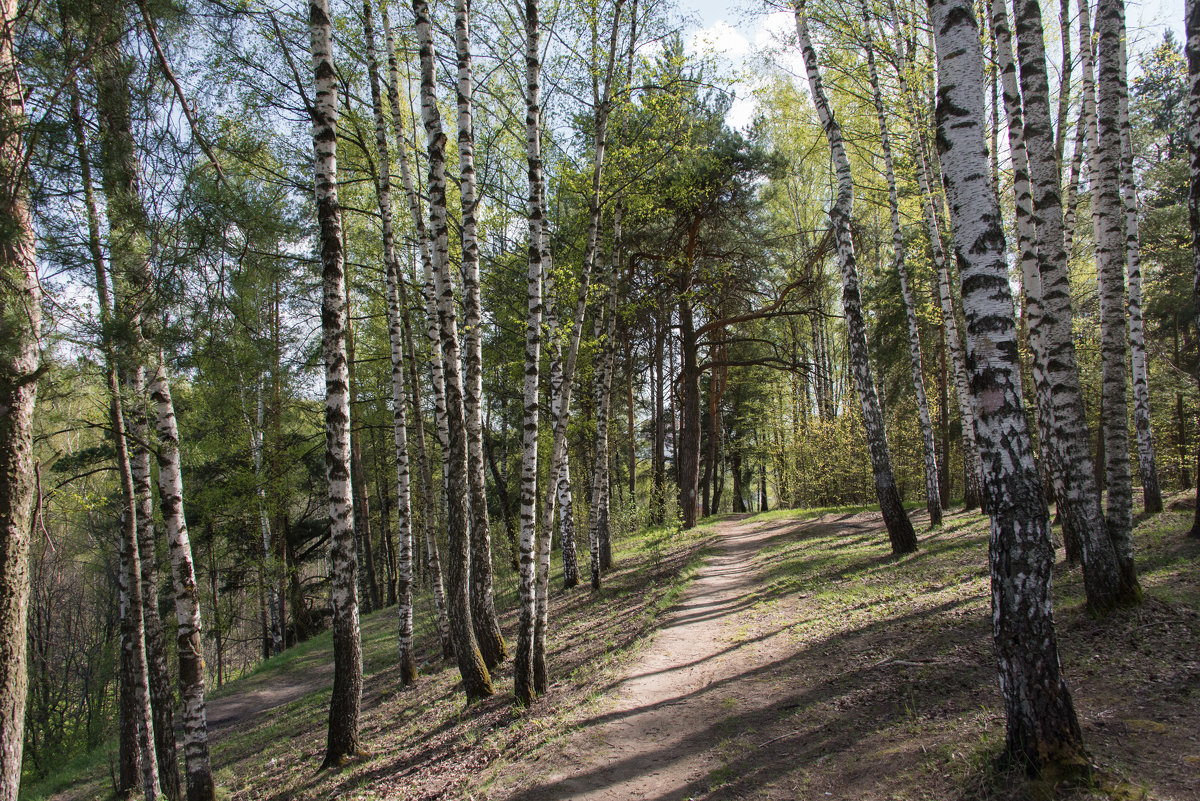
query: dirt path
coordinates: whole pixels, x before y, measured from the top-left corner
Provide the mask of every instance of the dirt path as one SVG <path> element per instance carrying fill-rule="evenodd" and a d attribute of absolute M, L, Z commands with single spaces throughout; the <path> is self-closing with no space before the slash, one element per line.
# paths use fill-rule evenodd
<path fill-rule="evenodd" d="M 316 691 L 330 688 L 334 668 L 330 660 L 285 673 L 241 680 L 237 691 L 208 701 L 206 705 L 207 721 L 213 741 L 218 741 L 225 734 L 259 722 L 272 710 L 297 700 Z"/>
<path fill-rule="evenodd" d="M 544 768 L 547 758 L 553 771 L 536 787 L 520 790 L 509 798 L 548 801 L 563 799 L 663 799 L 687 797 L 698 784 L 707 786 L 710 774 L 720 765 L 718 749 L 723 736 L 717 720 L 744 706 L 745 699 L 754 697 L 754 669 L 774 659 L 768 638 L 746 643 L 740 630 L 754 610 L 746 598 L 760 581 L 753 557 L 781 527 L 767 523 L 743 523 L 738 518 L 719 525 L 716 552 L 707 559 L 678 605 L 672 609 L 647 651 L 628 670 L 625 678 L 614 686 L 603 709 L 550 755 L 538 761 Z"/>

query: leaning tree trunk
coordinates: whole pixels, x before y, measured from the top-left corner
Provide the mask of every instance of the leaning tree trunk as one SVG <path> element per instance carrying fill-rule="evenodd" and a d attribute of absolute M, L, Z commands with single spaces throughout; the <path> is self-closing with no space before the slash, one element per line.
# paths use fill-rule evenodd
<path fill-rule="evenodd" d="M 416 682 L 417 670 L 413 646 L 413 546 L 410 505 L 410 471 L 407 447 L 407 435 L 404 345 L 399 286 L 401 279 L 394 238 L 391 193 L 391 165 L 375 41 L 373 10 L 370 0 L 363 0 L 364 32 L 375 133 L 377 164 L 376 194 L 380 215 L 387 288 L 388 332 L 390 345 L 394 443 L 396 458 L 399 541 L 396 563 L 396 598 L 398 606 L 398 643 L 400 678 L 404 686 Z"/>
<path fill-rule="evenodd" d="M 0 342 L 5 343 L 0 358 L 0 641 L 5 645 L 0 651 L 0 801 L 16 801 L 20 783 L 26 694 L 26 616 L 30 591 L 29 552 L 35 483 L 35 465 L 33 455 L 33 417 L 39 368 L 41 295 L 37 274 L 34 233 L 28 206 L 26 163 L 24 97 L 11 38 L 16 24 L 17 2 L 5 0 L 2 5 L 3 28 L 0 32 L 0 172 L 7 177 L 0 187 L 0 227 L 6 233 L 0 240 Z"/>
<path fill-rule="evenodd" d="M 1189 221 L 1191 230 L 1193 273 L 1193 313 L 1192 322 L 1195 333 L 1200 337 L 1200 0 L 1186 0 L 1186 47 L 1189 77 L 1188 118 L 1189 168 Z M 1198 465 L 1197 498 L 1195 518 L 1189 533 L 1190 538 L 1200 538 L 1200 465 Z"/>
<path fill-rule="evenodd" d="M 387 86 L 402 182 L 417 244 L 425 282 L 426 311 L 430 324 L 426 332 L 430 341 L 432 378 L 435 394 L 435 422 L 443 452 L 447 451 L 448 435 L 445 430 L 444 385 L 442 381 L 440 349 L 433 298 L 432 260 L 426 228 L 408 159 L 406 143 L 402 134 L 405 126 L 398 95 L 399 75 L 395 44 L 386 3 L 382 3 L 380 9 L 388 53 L 389 80 Z M 409 382 L 411 387 L 414 421 L 424 497 L 423 532 L 430 583 L 433 589 L 439 639 L 444 660 L 452 658 L 454 653 L 434 525 L 435 511 L 435 492 L 425 435 L 421 386 L 419 380 L 405 284 L 402 276 L 398 282 L 403 330 L 409 353 Z"/>
<path fill-rule="evenodd" d="M 524 365 L 522 459 L 520 499 L 520 547 L 518 640 L 514 663 L 514 691 L 519 704 L 530 705 L 537 696 L 534 678 L 534 646 L 537 612 L 536 584 L 537 490 L 539 416 L 539 383 L 542 313 L 542 286 L 543 274 L 542 251 L 544 219 L 540 191 L 543 169 L 541 150 L 540 106 L 539 0 L 526 0 L 524 9 L 526 101 L 526 131 L 528 178 L 528 227 L 527 316 Z"/>
<path fill-rule="evenodd" d="M 1151 422 L 1147 356 L 1143 323 L 1137 188 L 1133 170 L 1132 133 L 1128 112 L 1128 87 L 1119 93 L 1118 125 L 1121 143 L 1120 186 L 1124 212 L 1125 234 L 1125 256 L 1128 273 L 1128 336 L 1133 387 L 1134 417 L 1137 440 L 1138 461 L 1143 493 L 1143 508 L 1146 513 L 1156 513 L 1164 510 L 1157 469 L 1154 440 Z M 1127 79 L 1127 39 L 1122 35 L 1120 42 L 1118 71 L 1121 77 Z"/>
<path fill-rule="evenodd" d="M 972 388 L 979 414 L 977 424 L 984 465 L 988 509 L 992 516 L 990 547 L 994 639 L 1007 715 L 1006 756 L 1010 762 L 1039 771 L 1053 767 L 1086 773 L 1088 763 L 1071 697 L 1061 673 L 1051 606 L 1051 570 L 1053 559 L 1048 512 L 1042 495 L 1030 438 L 1022 407 L 1018 341 L 1009 284 L 1001 214 L 988 175 L 983 128 L 983 63 L 978 30 L 970 0 L 930 0 L 929 7 L 938 53 L 939 100 L 937 108 L 938 142 L 952 223 L 968 333 Z"/>
<path fill-rule="evenodd" d="M 1059 167 L 1053 158 L 1054 146 L 1040 9 L 1036 0 L 1016 0 L 1019 71 L 1024 113 L 1023 135 L 1029 159 L 1042 294 L 1043 332 L 1046 347 L 1045 370 L 1053 395 L 1053 441 L 1062 455 L 1064 492 L 1058 509 L 1071 536 L 1079 539 L 1089 608 L 1101 614 L 1116 602 L 1117 578 L 1094 474 L 1073 339 L 1071 299 L 1066 257 Z M 1085 95 L 1088 48 L 1084 47 Z"/>
<path fill-rule="evenodd" d="M 157 453 L 161 509 L 170 549 L 176 616 L 182 727 L 188 801 L 212 801 L 216 796 L 209 755 L 200 601 L 196 583 L 194 565 L 183 505 L 183 485 L 180 460 L 178 427 L 162 352 L 150 386 L 150 394 L 156 410 L 156 429 L 159 441 Z"/>
<path fill-rule="evenodd" d="M 445 137 L 436 101 L 435 78 L 435 57 L 429 8 L 426 0 L 412 0 L 421 61 L 421 111 L 427 139 L 429 178 L 428 182 L 433 266 L 445 388 L 449 448 L 444 457 L 447 463 L 448 609 L 457 663 L 469 701 L 493 694 L 492 682 L 473 630 L 469 593 L 470 534 L 468 504 L 469 492 L 466 426 L 461 376 L 456 304 L 449 263 L 445 165 Z"/>
<path fill-rule="evenodd" d="M 916 400 L 924 450 L 927 506 L 931 526 L 939 526 L 942 521 L 936 450 L 925 387 L 920 339 L 920 331 L 915 302 L 908 275 L 903 231 L 901 227 L 893 157 L 871 33 L 872 20 L 869 5 L 863 0 L 862 9 L 866 39 L 868 71 L 880 132 L 880 146 L 884 157 L 886 178 L 888 183 L 890 216 L 893 251 L 893 266 L 899 275 L 908 328 L 911 373 Z"/>
<path fill-rule="evenodd" d="M 325 366 L 326 401 L 325 406 L 326 474 L 328 485 L 330 522 L 330 554 L 333 618 L 334 671 L 326 754 L 322 767 L 334 767 L 361 753 L 358 728 L 362 686 L 362 660 L 358 607 L 353 504 L 350 483 L 350 401 L 345 329 L 347 310 L 336 157 L 338 113 L 337 80 L 331 49 L 332 27 L 327 0 L 310 0 L 310 41 L 315 90 L 310 109 L 313 125 L 314 177 L 323 288 L 322 305 L 322 353 Z"/>
<path fill-rule="evenodd" d="M 888 531 L 893 554 L 898 555 L 915 551 L 917 543 L 913 528 L 901 502 L 890 460 L 882 410 L 874 385 L 860 296 L 859 281 L 851 229 L 851 216 L 853 204 L 853 182 L 840 128 L 825 95 L 816 54 L 809 37 L 805 14 L 805 0 L 798 0 L 794 9 L 799 45 L 803 54 L 810 87 L 820 120 L 828 141 L 838 180 L 837 198 L 829 209 L 842 271 L 843 303 L 848 330 L 848 345 L 861 406 L 877 496 Z"/>
<path fill-rule="evenodd" d="M 1097 142 L 1090 155 L 1094 226 L 1097 232 L 1097 254 L 1100 294 L 1103 410 L 1101 416 L 1102 435 L 1104 439 L 1107 494 L 1107 530 L 1116 553 L 1122 584 L 1121 601 L 1138 602 L 1141 596 L 1133 554 L 1132 529 L 1132 491 L 1129 458 L 1127 391 L 1127 335 L 1124 273 L 1126 240 L 1121 195 L 1121 101 L 1127 90 L 1122 54 L 1125 31 L 1124 0 L 1100 0 L 1097 11 L 1098 63 Z"/>
<path fill-rule="evenodd" d="M 457 79 L 458 141 L 460 173 L 461 219 L 461 269 L 463 290 L 465 357 L 464 362 L 465 376 L 463 397 L 467 443 L 468 477 L 470 497 L 470 595 L 471 619 L 477 641 L 487 667 L 492 670 L 508 656 L 494 605 L 490 529 L 488 516 L 483 447 L 481 326 L 482 322 L 479 276 L 479 251 L 476 227 L 477 193 L 474 160 L 474 138 L 472 120 L 472 70 L 469 33 L 470 0 L 455 0 L 455 36 L 458 72 Z"/>

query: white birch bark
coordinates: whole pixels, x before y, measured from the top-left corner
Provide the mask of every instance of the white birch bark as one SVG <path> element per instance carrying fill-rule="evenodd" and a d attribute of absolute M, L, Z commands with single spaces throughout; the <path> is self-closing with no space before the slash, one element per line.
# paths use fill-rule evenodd
<path fill-rule="evenodd" d="M 527 316 L 524 364 L 522 458 L 520 500 L 520 527 L 518 640 L 514 661 L 514 692 L 519 703 L 529 706 L 537 696 L 534 679 L 534 643 L 537 613 L 536 580 L 537 490 L 539 417 L 539 380 L 542 318 L 542 284 L 543 276 L 542 249 L 544 220 L 540 192 L 542 181 L 539 27 L 539 0 L 524 0 L 526 137 L 528 174 L 528 227 Z"/>
<path fill-rule="evenodd" d="M 201 612 L 193 559 L 183 503 L 183 485 L 181 469 L 178 428 L 163 355 L 160 351 L 150 391 L 156 414 L 155 426 L 159 442 L 157 453 L 160 502 L 170 550 L 176 616 L 180 698 L 187 795 L 188 801 L 212 801 L 216 796 L 210 761 L 206 714 Z"/>
<path fill-rule="evenodd" d="M 1061 675 L 1051 606 L 1050 579 L 1053 558 L 1048 514 L 1042 494 L 1022 406 L 1017 334 L 1010 291 L 1001 214 L 988 175 L 983 126 L 983 62 L 978 29 L 969 0 L 930 0 L 929 9 L 937 46 L 939 86 L 937 112 L 939 151 L 946 185 L 967 326 L 972 389 L 979 414 L 977 425 L 982 452 L 988 508 L 992 516 L 990 547 L 994 639 L 1007 716 L 1006 757 L 1012 763 L 1038 771 L 1053 766 L 1086 775 L 1087 761 L 1069 691 Z"/>
<path fill-rule="evenodd" d="M 1107 530 L 1116 553 L 1122 586 L 1121 601 L 1137 602 L 1141 596 L 1133 556 L 1132 529 L 1132 492 L 1129 457 L 1127 390 L 1127 349 L 1128 337 L 1125 284 L 1126 244 L 1120 181 L 1122 155 L 1120 121 L 1121 96 L 1127 91 L 1121 51 L 1125 34 L 1124 0 L 1100 0 L 1097 10 L 1097 79 L 1096 146 L 1090 149 L 1091 183 L 1093 187 L 1093 220 L 1097 235 L 1097 256 L 1100 293 L 1103 410 L 1101 424 L 1104 441 L 1107 494 Z"/>
<path fill-rule="evenodd" d="M 837 177 L 837 196 L 830 208 L 830 217 L 837 246 L 842 275 L 843 299 L 852 367 L 861 406 L 877 496 L 889 535 L 893 554 L 909 553 L 918 549 L 915 533 L 900 500 L 890 460 L 882 411 L 874 384 L 861 305 L 858 274 L 850 226 L 853 204 L 853 181 L 839 126 L 826 97 L 815 52 L 808 33 L 804 0 L 795 3 L 795 20 L 799 45 L 803 55 L 811 93 L 828 142 Z"/>
<path fill-rule="evenodd" d="M 315 89 L 310 109 L 313 131 L 315 196 L 320 233 L 319 242 L 322 277 L 322 354 L 325 366 L 326 401 L 325 406 L 326 475 L 328 484 L 330 523 L 330 557 L 333 615 L 334 673 L 325 766 L 336 766 L 361 753 L 358 728 L 362 686 L 362 661 L 357 592 L 357 563 L 350 475 L 350 396 L 346 341 L 347 306 L 336 156 L 338 115 L 337 78 L 332 56 L 332 27 L 327 0 L 310 0 L 310 47 Z"/>
<path fill-rule="evenodd" d="M 931 526 L 939 526 L 942 521 L 936 449 L 924 381 L 919 329 L 914 298 L 907 269 L 903 230 L 901 226 L 894 163 L 871 31 L 871 15 L 868 3 L 863 0 L 862 11 L 866 41 L 868 72 L 880 133 L 880 147 L 885 161 L 885 175 L 887 180 L 892 241 L 893 267 L 899 276 L 908 329 L 910 365 L 923 445 L 926 484 L 927 508 Z"/>
<path fill-rule="evenodd" d="M 458 74 L 456 89 L 461 215 L 461 266 L 464 316 L 463 337 L 465 346 L 463 403 L 465 416 L 471 520 L 470 535 L 470 593 L 472 624 L 485 663 L 490 670 L 505 660 L 507 651 L 494 607 L 490 528 L 488 516 L 483 447 L 481 326 L 482 322 L 476 213 L 478 201 L 474 160 L 474 137 L 472 121 L 472 66 L 470 48 L 470 4 L 468 0 L 455 0 L 455 38 Z"/>
<path fill-rule="evenodd" d="M 1163 504 L 1157 469 L 1153 431 L 1151 423 L 1148 369 L 1143 319 L 1137 188 L 1134 174 L 1131 129 L 1128 110 L 1128 90 L 1119 92 L 1118 123 L 1121 143 L 1120 185 L 1124 211 L 1125 233 L 1125 252 L 1128 282 L 1128 334 L 1139 469 L 1143 493 L 1143 506 L 1146 513 L 1162 512 Z M 1126 37 L 1121 37 L 1118 70 L 1127 78 L 1128 63 Z"/>
<path fill-rule="evenodd" d="M 413 646 L 413 545 L 410 504 L 410 469 L 407 447 L 407 427 L 404 347 L 399 286 L 401 279 L 394 238 L 391 193 L 391 164 L 375 40 L 374 13 L 370 0 L 363 0 L 363 20 L 369 81 L 372 101 L 377 166 L 376 193 L 380 216 L 387 289 L 387 305 L 393 412 L 393 436 L 396 460 L 398 537 L 396 568 L 396 590 L 398 609 L 398 650 L 401 682 L 405 685 L 413 683 L 418 676 Z"/>
<path fill-rule="evenodd" d="M 1060 509 L 1068 504 L 1065 481 L 1070 474 L 1070 467 L 1063 464 L 1062 451 L 1055 446 L 1053 438 L 1053 400 L 1052 391 L 1046 372 L 1048 354 L 1043 332 L 1043 315 L 1042 290 L 1036 242 L 1035 219 L 1029 173 L 1029 161 L 1023 134 L 1023 116 L 1005 0 L 991 0 L 991 18 L 1003 87 L 1015 199 L 1018 262 L 1024 286 L 1026 327 L 1033 356 L 1031 364 L 1037 411 L 1038 433 L 1042 459 L 1046 459 Z"/>
<path fill-rule="evenodd" d="M 942 232 L 945 227 L 941 214 L 943 202 L 926 144 L 924 126 L 916 98 L 911 90 L 905 74 L 912 60 L 908 52 L 909 42 L 901 41 L 896 49 L 900 90 L 906 102 L 918 165 L 917 176 L 923 199 L 922 210 L 930 242 L 937 279 L 937 295 L 946 331 L 946 338 L 962 426 L 963 450 L 966 483 L 964 499 L 969 507 L 982 499 L 981 467 L 974 423 L 975 412 L 972 406 L 964 355 L 963 339 L 959 330 Z M 891 9 L 894 23 L 900 31 L 898 13 L 893 2 Z"/>
<path fill-rule="evenodd" d="M 445 168 L 445 137 L 436 100 L 434 70 L 436 57 L 432 37 L 432 27 L 427 0 L 412 0 L 421 62 L 421 115 L 426 134 L 429 175 L 428 183 L 433 267 L 442 358 L 449 446 L 443 457 L 447 460 L 448 598 L 448 611 L 456 658 L 468 699 L 485 698 L 493 693 L 491 679 L 474 635 L 469 596 L 470 537 L 468 504 L 469 490 L 467 449 L 455 295 L 450 273 Z"/>
<path fill-rule="evenodd" d="M 407 146 L 403 133 L 406 128 L 399 100 L 398 86 L 400 80 L 394 39 L 386 2 L 380 6 L 388 54 L 389 79 L 387 86 L 402 182 L 423 272 L 427 319 L 432 322 L 427 330 L 431 351 L 430 365 L 435 396 L 435 425 L 443 452 L 448 448 L 448 435 L 446 431 L 444 388 L 441 371 L 441 352 L 436 327 L 436 311 L 433 307 L 432 264 L 426 227 L 408 158 Z M 418 439 L 417 444 L 421 462 L 425 509 L 422 522 L 427 566 L 433 591 L 439 638 L 444 658 L 453 658 L 453 648 L 443 581 L 435 533 L 436 495 L 426 446 L 420 383 L 417 378 L 416 355 L 407 308 L 405 284 L 402 277 L 398 284 L 401 297 L 402 322 L 410 357 L 409 375 L 414 407 L 414 424 Z"/>

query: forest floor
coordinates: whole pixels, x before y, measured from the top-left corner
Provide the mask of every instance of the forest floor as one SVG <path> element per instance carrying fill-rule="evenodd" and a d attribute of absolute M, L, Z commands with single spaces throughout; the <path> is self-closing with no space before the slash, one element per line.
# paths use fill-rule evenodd
<path fill-rule="evenodd" d="M 669 528 L 649 531 L 620 544 L 615 570 L 598 596 L 586 587 L 552 593 L 551 691 L 526 711 L 513 705 L 510 667 L 499 669 L 496 697 L 464 709 L 453 665 L 438 662 L 427 610 L 419 607 L 419 637 L 427 657 L 417 686 L 400 689 L 394 666 L 395 608 L 364 617 L 365 686 L 362 727 L 367 756 L 339 770 L 318 773 L 328 698 L 328 636 L 292 649 L 226 689 L 210 705 L 218 781 L 228 799 L 473 799 L 477 801 L 565 801 L 569 799 L 820 799 L 988 801 L 1052 798 L 1055 788 L 997 772 L 991 763 L 1003 744 L 1004 719 L 991 646 L 986 520 L 975 513 L 953 512 L 939 530 L 919 531 L 921 551 L 893 560 L 878 513 L 785 511 L 715 522 L 686 535 Z M 1200 543 L 1184 538 L 1192 515 L 1184 508 L 1140 521 L 1135 537 L 1146 603 L 1098 622 L 1084 611 L 1081 577 L 1060 562 L 1056 567 L 1055 601 L 1063 665 L 1092 759 L 1101 768 L 1092 787 L 1058 790 L 1057 795 L 1081 799 L 1200 801 Z M 59 799 L 100 798 L 108 789 L 107 770 L 94 772 Z M 509 609 L 512 591 L 501 578 L 498 605 Z M 515 621 L 510 611 L 502 620 L 510 637 Z"/>

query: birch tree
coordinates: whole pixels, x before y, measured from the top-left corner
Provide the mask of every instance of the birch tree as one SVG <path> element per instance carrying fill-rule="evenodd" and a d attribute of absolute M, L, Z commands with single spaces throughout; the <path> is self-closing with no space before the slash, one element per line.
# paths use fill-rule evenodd
<path fill-rule="evenodd" d="M 216 796 L 209 755 L 205 694 L 205 684 L 200 601 L 183 503 L 183 484 L 179 448 L 179 434 L 164 359 L 160 351 L 150 389 L 156 415 L 158 477 L 161 508 L 170 550 L 177 628 L 177 646 L 187 801 L 213 801 Z"/>
<path fill-rule="evenodd" d="M 360 754 L 359 721 L 362 687 L 362 658 L 359 622 L 353 504 L 350 483 L 350 393 L 345 333 L 347 308 L 336 155 L 338 116 L 337 78 L 332 56 L 332 23 L 327 0 L 310 0 L 309 25 L 312 67 L 315 81 L 313 98 L 309 106 L 312 121 L 315 194 L 322 279 L 322 352 L 325 368 L 326 399 L 325 404 L 326 476 L 328 484 L 330 523 L 330 560 L 333 612 L 334 672 L 326 752 L 322 767 L 334 767 Z"/>
<path fill-rule="evenodd" d="M 370 0 L 364 0 L 362 10 L 368 72 L 372 103 L 377 166 L 376 193 L 379 211 L 387 287 L 388 334 L 391 360 L 391 381 L 393 412 L 393 438 L 396 458 L 398 539 L 396 596 L 398 605 L 398 645 L 401 682 L 406 685 L 416 681 L 417 670 L 413 647 L 413 543 L 410 515 L 410 470 L 407 447 L 407 429 L 404 345 L 399 286 L 401 278 L 395 247 L 391 195 L 391 164 L 375 40 L 374 13 Z"/>
<path fill-rule="evenodd" d="M 444 454 L 448 448 L 448 436 L 446 432 L 444 386 L 441 377 L 441 352 L 433 303 L 432 266 L 427 230 L 408 157 L 407 143 L 403 134 L 406 128 L 398 91 L 400 79 L 396 53 L 396 45 L 385 1 L 380 7 L 388 55 L 389 78 L 387 88 L 403 188 L 414 232 L 422 273 L 428 325 L 426 331 L 431 350 L 430 365 L 432 383 L 435 395 L 435 425 Z M 443 658 L 453 658 L 453 647 L 441 568 L 433 521 L 436 516 L 434 485 L 425 437 L 421 383 L 417 375 L 415 346 L 408 312 L 407 293 L 404 280 L 399 280 L 397 286 L 400 295 L 402 324 L 409 355 L 409 374 L 413 408 L 413 415 L 425 508 L 422 520 L 427 565 L 434 597 L 438 631 Z"/>
<path fill-rule="evenodd" d="M 877 497 L 889 535 L 893 554 L 898 555 L 915 551 L 917 543 L 913 527 L 901 503 L 888 449 L 882 411 L 874 383 L 861 304 L 858 274 L 851 227 L 853 203 L 853 181 L 840 130 L 824 91 L 816 53 L 809 36 L 805 11 L 805 0 L 798 0 L 795 5 L 795 19 L 799 46 L 802 52 L 812 97 L 829 145 L 837 177 L 837 195 L 829 210 L 842 273 L 843 303 L 847 324 L 851 363 L 861 407 Z"/>
<path fill-rule="evenodd" d="M 1116 564 L 1096 486 L 1074 343 L 1070 290 L 1065 242 L 1059 168 L 1052 158 L 1054 147 L 1040 7 L 1032 0 L 1016 0 L 1019 73 L 1024 125 L 1022 136 L 1028 153 L 1041 293 L 1044 370 L 1053 398 L 1051 415 L 1053 442 L 1063 457 L 1060 462 L 1062 487 L 1058 506 L 1068 536 L 1079 539 L 1089 608 L 1101 615 L 1120 600 Z M 1083 46 L 1086 102 L 1089 49 Z"/>
<path fill-rule="evenodd" d="M 1097 234 L 1097 257 L 1100 288 L 1103 411 L 1101 421 L 1106 461 L 1107 525 L 1120 573 L 1122 602 L 1138 602 L 1141 597 L 1133 556 L 1132 527 L 1132 493 L 1129 457 L 1127 391 L 1127 330 L 1125 281 L 1126 241 L 1121 192 L 1122 139 L 1120 121 L 1121 98 L 1128 92 L 1122 56 L 1125 27 L 1124 0 L 1100 0 L 1097 10 L 1098 58 L 1097 95 L 1097 142 L 1090 155 L 1094 224 Z"/>
<path fill-rule="evenodd" d="M 448 611 L 456 658 L 468 700 L 490 696 L 494 690 L 473 630 L 469 596 L 469 524 L 468 503 L 469 491 L 467 450 L 456 304 L 449 263 L 445 165 L 445 137 L 435 95 L 435 55 L 428 3 L 423 0 L 412 0 L 421 61 L 421 113 L 426 135 L 429 176 L 428 184 L 433 267 L 444 379 L 449 447 L 444 456 L 447 461 L 448 557 Z"/>
<path fill-rule="evenodd" d="M 1163 506 L 1151 420 L 1149 381 L 1142 304 L 1142 283 L 1139 232 L 1137 186 L 1133 170 L 1132 134 L 1128 105 L 1128 86 L 1118 93 L 1118 127 L 1120 131 L 1120 190 L 1124 215 L 1124 244 L 1128 283 L 1127 309 L 1128 313 L 1128 336 L 1139 471 L 1143 494 L 1143 508 L 1146 513 L 1162 512 Z M 1117 72 L 1127 82 L 1128 62 L 1126 36 L 1120 37 Z"/>
<path fill-rule="evenodd" d="M 478 198 L 474 160 L 474 134 L 472 120 L 472 65 L 470 47 L 470 4 L 468 0 L 455 0 L 455 35 L 457 70 L 456 94 L 458 126 L 459 182 L 462 211 L 460 232 L 464 317 L 463 323 L 465 346 L 463 399 L 467 444 L 467 464 L 470 499 L 470 598 L 472 626 L 485 663 L 490 670 L 507 658 L 506 648 L 494 607 L 490 528 L 488 516 L 483 447 L 482 390 L 481 308 L 479 274 L 479 250 L 476 218 Z"/>
<path fill-rule="evenodd" d="M 541 348 L 543 263 L 542 256 L 544 218 L 540 192 L 543 168 L 541 149 L 540 62 L 539 0 L 526 0 L 523 9 L 525 73 L 525 118 L 528 173 L 528 239 L 527 314 L 525 339 L 520 510 L 518 639 L 514 662 L 514 692 L 519 703 L 529 706 L 536 697 L 534 674 L 534 643 L 537 612 L 536 581 L 537 497 L 540 352 Z"/>
<path fill-rule="evenodd" d="M 892 264 L 899 277 L 907 321 L 911 372 L 922 438 L 925 469 L 927 509 L 931 526 L 939 526 L 942 520 L 936 451 L 924 381 L 919 325 L 916 313 L 916 307 L 907 269 L 903 230 L 901 226 L 893 156 L 874 49 L 871 12 L 868 3 L 864 0 L 861 6 L 864 27 L 868 72 L 880 134 L 880 148 L 884 157 L 885 175 L 887 181 L 892 242 Z"/>
<path fill-rule="evenodd" d="M 947 192 L 967 325 L 972 391 L 979 414 L 977 423 L 991 522 L 989 553 L 992 581 L 993 634 L 1007 716 L 1005 754 L 1009 762 L 1039 772 L 1054 766 L 1087 775 L 1088 764 L 1069 690 L 1060 672 L 1050 593 L 1052 557 L 1049 514 L 1043 498 L 1022 406 L 1017 334 L 1009 285 L 1001 214 L 990 182 L 983 128 L 985 119 L 983 59 L 975 17 L 969 0 L 929 0 L 929 11 L 936 42 L 939 85 L 937 116 L 939 152 Z"/>

